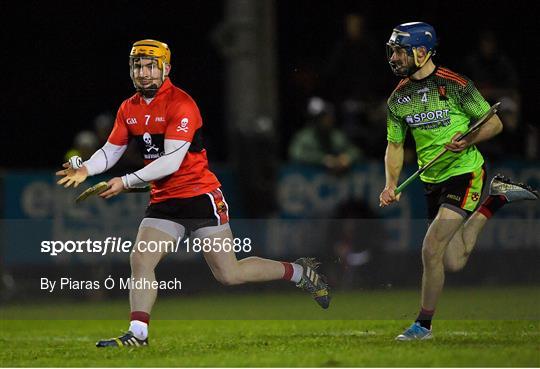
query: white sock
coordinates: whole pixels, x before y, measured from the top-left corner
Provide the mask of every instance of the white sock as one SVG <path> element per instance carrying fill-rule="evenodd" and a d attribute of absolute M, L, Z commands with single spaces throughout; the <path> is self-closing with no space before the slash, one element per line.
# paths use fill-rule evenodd
<path fill-rule="evenodd" d="M 141 321 L 136 320 L 132 320 L 130 323 L 129 329 L 137 339 L 143 340 L 147 338 L 148 336 L 148 324 Z"/>
<path fill-rule="evenodd" d="M 303 272 L 303 267 L 300 265 L 295 263 L 291 263 L 291 264 L 293 268 L 293 274 L 291 278 L 291 281 L 295 283 L 296 283 L 300 282 Z"/>

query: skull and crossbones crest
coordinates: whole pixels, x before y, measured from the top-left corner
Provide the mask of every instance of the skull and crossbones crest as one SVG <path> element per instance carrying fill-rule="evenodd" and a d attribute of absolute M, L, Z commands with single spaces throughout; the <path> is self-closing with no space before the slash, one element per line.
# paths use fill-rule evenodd
<path fill-rule="evenodd" d="M 177 132 L 182 131 L 186 133 L 188 132 L 188 125 L 189 121 L 188 118 L 183 118 L 180 123 L 180 125 L 178 125 L 176 130 Z"/>
<path fill-rule="evenodd" d="M 145 144 L 147 152 L 150 152 L 151 150 L 155 150 L 153 151 L 157 152 L 159 151 L 159 148 L 152 143 L 152 139 L 151 135 L 147 132 L 145 132 L 143 136 L 143 140 Z"/>

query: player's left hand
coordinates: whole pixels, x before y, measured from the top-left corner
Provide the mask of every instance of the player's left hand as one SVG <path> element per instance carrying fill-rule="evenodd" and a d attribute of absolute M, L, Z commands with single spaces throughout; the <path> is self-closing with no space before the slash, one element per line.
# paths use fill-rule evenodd
<path fill-rule="evenodd" d="M 108 199 L 117 195 L 124 191 L 124 185 L 122 179 L 119 177 L 115 177 L 110 180 L 106 183 L 109 185 L 109 189 L 108 189 L 98 195 L 103 198 Z"/>
<path fill-rule="evenodd" d="M 457 142 L 457 138 L 461 135 L 461 132 L 457 132 L 453 137 L 450 143 L 446 144 L 445 147 L 447 150 L 458 153 L 464 150 L 470 146 L 470 143 L 465 140 L 467 139 L 463 139 Z"/>

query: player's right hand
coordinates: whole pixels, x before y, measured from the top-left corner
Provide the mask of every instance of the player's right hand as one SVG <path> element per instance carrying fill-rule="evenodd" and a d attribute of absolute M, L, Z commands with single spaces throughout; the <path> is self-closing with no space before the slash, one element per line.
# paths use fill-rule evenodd
<path fill-rule="evenodd" d="M 58 185 L 62 185 L 66 188 L 72 185 L 76 188 L 81 183 L 85 181 L 88 176 L 87 168 L 83 165 L 80 169 L 73 169 L 69 163 L 70 162 L 63 163 L 64 170 L 57 171 L 56 174 L 58 176 L 65 176 L 56 182 Z"/>
<path fill-rule="evenodd" d="M 390 186 L 392 187 L 385 187 L 383 191 L 381 193 L 379 197 L 380 202 L 379 207 L 384 207 L 389 205 L 394 202 L 399 202 L 401 195 L 402 194 L 395 195 L 395 191 L 396 187 L 394 186 Z"/>

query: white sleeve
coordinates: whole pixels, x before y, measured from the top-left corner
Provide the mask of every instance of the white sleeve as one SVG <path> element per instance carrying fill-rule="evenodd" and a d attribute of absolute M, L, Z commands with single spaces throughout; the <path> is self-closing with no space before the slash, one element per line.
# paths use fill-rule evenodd
<path fill-rule="evenodd" d="M 87 169 L 89 177 L 90 176 L 102 173 L 106 171 L 115 165 L 121 157 L 127 148 L 127 145 L 123 145 L 121 146 L 106 142 L 103 147 L 94 153 L 91 158 L 83 163 Z"/>
<path fill-rule="evenodd" d="M 124 175 L 122 179 L 125 188 L 135 188 L 144 186 L 149 182 L 163 178 L 175 172 L 179 169 L 184 158 L 189 148 L 191 143 L 186 141 L 180 140 L 165 139 L 164 144 L 164 148 L 165 154 L 138 171 Z"/>

